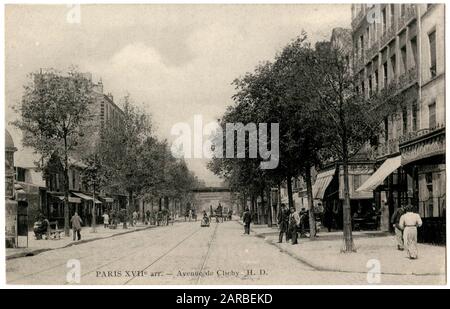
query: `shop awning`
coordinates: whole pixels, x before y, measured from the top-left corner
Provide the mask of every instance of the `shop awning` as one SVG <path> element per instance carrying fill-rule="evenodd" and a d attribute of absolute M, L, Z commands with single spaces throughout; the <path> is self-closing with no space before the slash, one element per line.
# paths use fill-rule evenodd
<path fill-rule="evenodd" d="M 312 188 L 313 198 L 316 199 L 323 199 L 325 191 L 329 185 L 335 173 L 335 169 L 334 169 L 322 172 L 318 174 L 315 182 Z"/>
<path fill-rule="evenodd" d="M 69 196 L 68 199 L 69 203 L 75 203 L 77 204 L 81 203 L 81 199 L 77 197 L 75 197 Z M 53 195 L 54 197 L 60 199 L 58 200 L 64 201 L 64 196 L 57 195 Z"/>
<path fill-rule="evenodd" d="M 79 197 L 84 200 L 88 201 L 92 201 L 93 200 L 92 196 L 89 196 L 83 193 L 77 192 L 73 192 L 71 193 Z M 96 199 L 95 198 L 95 203 L 97 204 L 101 204 L 102 202 Z"/>
<path fill-rule="evenodd" d="M 357 192 L 364 191 L 372 191 L 376 189 L 380 185 L 381 185 L 388 176 L 401 166 L 401 156 L 396 156 L 398 157 L 389 158 L 376 170 L 374 174 L 371 175 L 369 179 L 368 179 L 356 190 Z"/>

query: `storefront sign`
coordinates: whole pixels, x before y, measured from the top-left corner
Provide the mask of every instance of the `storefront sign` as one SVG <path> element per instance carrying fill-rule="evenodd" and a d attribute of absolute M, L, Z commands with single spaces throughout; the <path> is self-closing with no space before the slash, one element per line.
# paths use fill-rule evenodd
<path fill-rule="evenodd" d="M 401 154 L 402 156 L 402 165 L 405 165 L 414 161 L 437 155 L 445 154 L 445 138 L 436 138 L 438 139 L 427 140 L 410 146 L 402 150 Z"/>

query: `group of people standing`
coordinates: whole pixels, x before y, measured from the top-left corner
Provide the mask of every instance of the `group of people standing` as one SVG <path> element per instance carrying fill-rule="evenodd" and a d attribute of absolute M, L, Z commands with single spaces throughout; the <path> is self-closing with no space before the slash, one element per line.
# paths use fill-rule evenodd
<path fill-rule="evenodd" d="M 284 234 L 287 243 L 290 239 L 293 245 L 298 244 L 298 235 L 304 234 L 304 228 L 303 224 L 304 218 L 308 216 L 308 212 L 303 209 L 300 213 L 296 211 L 295 206 L 288 209 L 285 204 L 281 204 L 280 212 L 279 210 L 278 215 L 278 224 L 280 232 L 279 233 L 279 243 L 282 243 Z"/>
<path fill-rule="evenodd" d="M 289 210 L 285 204 L 281 204 L 280 212 L 279 210 L 278 215 L 278 226 L 280 231 L 279 236 L 279 244 L 283 241 L 284 234 L 286 241 L 292 240 L 291 241 L 293 245 L 298 244 L 298 236 L 304 232 L 303 225 L 304 219 L 308 217 L 308 212 L 303 209 L 299 214 L 293 206 Z M 250 234 L 250 226 L 252 219 L 251 213 L 247 207 L 244 212 L 242 217 L 244 225 L 244 234 Z"/>
<path fill-rule="evenodd" d="M 406 250 L 407 254 L 410 259 L 418 259 L 417 236 L 417 228 L 422 225 L 422 221 L 419 215 L 414 212 L 414 207 L 410 204 L 405 206 L 403 205 L 395 210 L 391 218 L 391 223 L 394 227 L 397 245 L 397 249 L 401 251 Z"/>

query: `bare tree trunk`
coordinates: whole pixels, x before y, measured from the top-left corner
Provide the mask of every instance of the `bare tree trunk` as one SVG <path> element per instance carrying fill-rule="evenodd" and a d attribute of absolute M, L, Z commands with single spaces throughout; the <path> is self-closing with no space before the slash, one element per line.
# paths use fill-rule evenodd
<path fill-rule="evenodd" d="M 129 190 L 128 193 L 128 201 L 123 224 L 123 228 L 126 229 L 127 229 L 127 222 L 130 216 L 130 213 L 133 201 L 133 196 L 132 198 L 133 193 L 132 190 Z M 132 222 L 131 225 L 132 227 Z"/>
<path fill-rule="evenodd" d="M 261 206 L 259 212 L 259 219 L 258 221 L 262 224 L 266 223 L 265 222 L 265 214 L 266 204 L 264 202 L 264 189 L 262 189 L 260 193 L 261 201 Z"/>
<path fill-rule="evenodd" d="M 64 171 L 63 169 L 64 175 L 64 232 L 66 237 L 70 237 L 70 227 L 69 208 L 69 181 L 68 168 L 69 170 L 68 156 L 67 137 L 64 137 Z"/>
<path fill-rule="evenodd" d="M 269 210 L 268 213 L 268 226 L 271 227 L 272 227 L 273 221 L 273 209 L 272 200 L 271 189 L 272 188 L 268 187 L 266 193 L 267 191 L 268 203 Z"/>
<path fill-rule="evenodd" d="M 314 212 L 314 208 L 312 192 L 311 168 L 309 163 L 306 163 L 305 172 L 305 179 L 307 190 L 307 194 L 309 213 L 310 236 L 310 240 L 314 240 L 316 236 L 316 226 Z"/>
<path fill-rule="evenodd" d="M 289 208 L 294 207 L 293 195 L 292 190 L 292 179 L 289 175 L 286 180 L 287 180 L 287 186 L 288 200 Z"/>
<path fill-rule="evenodd" d="M 96 231 L 96 210 L 95 195 L 95 191 L 96 189 L 94 184 L 93 189 L 93 200 L 92 217 L 92 232 L 95 233 Z"/>
<path fill-rule="evenodd" d="M 281 208 L 281 182 L 278 183 L 277 201 L 277 210 L 275 216 L 275 218 L 278 218 L 278 215 Z M 277 224 L 278 226 L 278 221 Z"/>
<path fill-rule="evenodd" d="M 344 179 L 344 190 L 343 213 L 343 227 L 344 241 L 344 245 L 343 252 L 356 252 L 355 251 L 352 235 L 351 213 L 351 209 L 349 191 L 349 181 L 348 162 L 348 158 L 346 148 L 344 151 L 343 165 Z"/>

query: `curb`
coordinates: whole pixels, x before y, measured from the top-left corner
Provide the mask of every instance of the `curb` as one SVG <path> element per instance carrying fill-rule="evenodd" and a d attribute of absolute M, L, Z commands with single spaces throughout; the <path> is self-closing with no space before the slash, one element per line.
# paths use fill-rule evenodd
<path fill-rule="evenodd" d="M 263 239 L 267 243 L 275 247 L 284 253 L 306 265 L 318 271 L 338 272 L 343 273 L 352 273 L 367 274 L 367 271 L 350 270 L 335 268 L 325 267 L 317 264 L 313 262 L 309 259 L 307 259 L 301 256 L 291 252 L 285 249 L 277 243 L 271 241 L 266 239 L 266 235 L 263 233 L 257 233 L 254 229 L 250 228 L 251 232 L 253 232 L 253 236 Z M 403 276 L 407 275 L 416 276 L 438 276 L 445 275 L 445 273 L 407 273 L 385 272 L 381 272 L 380 275 L 394 275 Z M 376 237 L 378 236 L 371 235 L 367 237 Z M 237 221 L 242 225 L 242 222 Z"/>
<path fill-rule="evenodd" d="M 6 256 L 6 260 L 8 260 L 25 257 L 34 256 L 44 252 L 61 249 L 67 248 L 69 247 L 87 243 L 94 241 L 110 238 L 127 234 L 141 231 L 157 227 L 155 226 L 148 226 L 138 229 L 130 230 L 104 237 L 97 237 L 70 243 L 61 247 L 53 248 L 41 248 L 28 251 L 26 251 Z"/>

